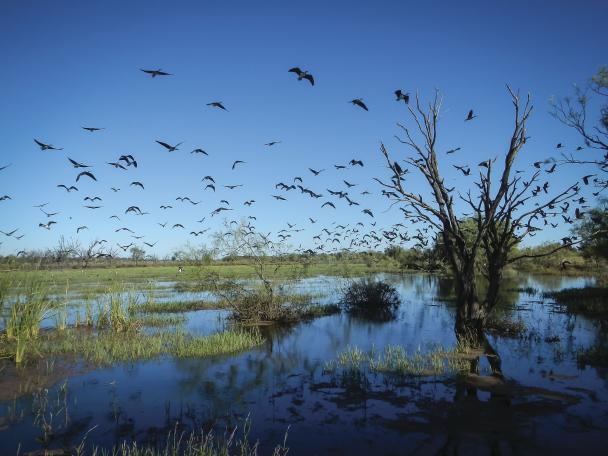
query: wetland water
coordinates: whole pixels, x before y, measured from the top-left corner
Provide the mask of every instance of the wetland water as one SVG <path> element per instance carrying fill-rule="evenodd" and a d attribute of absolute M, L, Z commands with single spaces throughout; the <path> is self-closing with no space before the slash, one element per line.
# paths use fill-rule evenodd
<path fill-rule="evenodd" d="M 498 390 L 464 384 L 444 375 L 393 380 L 380 375 L 350 376 L 327 372 L 325 365 L 349 347 L 380 350 L 389 345 L 403 345 L 408 352 L 425 351 L 438 344 L 450 348 L 457 342 L 454 333 L 454 312 L 448 301 L 440 299 L 450 293 L 450 280 L 427 275 L 384 275 L 398 290 L 402 301 L 395 320 L 384 322 L 363 321 L 343 313 L 314 319 L 288 326 L 268 326 L 261 329 L 266 341 L 261 347 L 235 355 L 196 359 L 163 358 L 102 368 L 80 366 L 64 371 L 46 393 L 25 395 L 0 403 L 0 455 L 11 455 L 40 449 L 41 423 L 51 421 L 53 432 L 48 448 L 75 447 L 87 434 L 87 443 L 110 447 L 125 440 L 162 443 L 179 421 L 182 430 L 203 427 L 221 434 L 249 417 L 252 427 L 250 438 L 260 441 L 260 454 L 267 454 L 283 439 L 287 430 L 290 454 L 431 454 L 443 453 L 482 454 L 573 453 L 602 453 L 608 443 L 608 387 L 606 371 L 577 365 L 576 352 L 593 344 L 601 335 L 597 322 L 568 314 L 538 293 L 505 291 L 505 305 L 499 312 L 513 320 L 523 320 L 527 329 L 523 335 L 509 337 L 488 333 L 489 341 L 502 358 L 502 371 L 510 387 Z M 542 291 L 594 284 L 591 278 L 520 275 L 504 288 L 512 290 L 530 287 Z M 294 286 L 300 292 L 314 293 L 320 303 L 335 303 L 344 278 L 317 277 L 303 280 Z M 186 329 L 205 335 L 225 328 L 227 311 L 203 310 L 186 313 Z M 204 295 L 172 293 L 170 284 L 163 284 L 157 299 L 198 300 Z M 488 360 L 481 359 L 481 373 L 489 374 Z"/>

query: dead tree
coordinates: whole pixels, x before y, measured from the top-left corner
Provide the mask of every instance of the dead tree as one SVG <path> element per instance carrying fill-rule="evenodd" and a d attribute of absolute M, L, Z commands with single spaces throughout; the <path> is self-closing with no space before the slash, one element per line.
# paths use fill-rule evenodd
<path fill-rule="evenodd" d="M 514 123 L 502 167 L 495 170 L 493 164 L 495 160 L 489 159 L 479 164 L 480 170 L 473 187 L 467 190 L 448 188 L 441 172 L 436 147 L 438 122 L 442 100 L 438 91 L 426 110 L 422 108 L 418 94 L 415 105 L 408 108 L 418 134 L 398 123 L 405 136 L 398 141 L 409 147 L 414 154 L 405 158 L 406 168 L 393 160 L 385 146 L 381 144 L 381 151 L 392 174 L 390 182 L 375 179 L 383 186 L 390 189 L 388 193 L 395 202 L 402 205 L 401 209 L 410 222 L 423 224 L 438 236 L 444 246 L 454 279 L 457 301 L 456 332 L 482 336 L 485 320 L 496 303 L 505 266 L 519 258 L 511 256 L 513 249 L 524 237 L 536 234 L 535 221 L 546 220 L 550 212 L 557 217 L 556 206 L 572 198 L 579 191 L 576 184 L 567 187 L 556 195 L 537 205 L 534 204 L 539 194 L 548 195 L 548 184 L 540 186 L 541 171 L 537 169 L 527 181 L 512 169 L 519 152 L 526 143 L 526 124 L 532 111 L 530 97 L 522 104 L 519 96 L 508 88 L 514 108 Z M 410 169 L 418 170 L 428 185 L 428 194 L 414 193 L 406 179 Z M 482 272 L 489 284 L 487 295 L 482 298 L 478 295 L 476 276 L 476 259 L 481 254 L 485 259 Z M 476 229 L 473 234 L 465 232 L 465 224 L 471 217 L 476 221 Z M 472 213 L 465 214 L 459 209 L 458 203 L 463 203 Z M 417 141 L 413 136 L 419 136 L 422 141 Z M 491 184 L 497 180 L 496 188 Z"/>

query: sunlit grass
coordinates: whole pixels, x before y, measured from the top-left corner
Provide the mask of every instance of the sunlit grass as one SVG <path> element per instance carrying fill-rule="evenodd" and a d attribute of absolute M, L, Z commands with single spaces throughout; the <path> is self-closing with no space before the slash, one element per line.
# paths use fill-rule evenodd
<path fill-rule="evenodd" d="M 447 350 L 439 346 L 424 352 L 419 349 L 410 354 L 403 346 L 389 345 L 380 352 L 373 350 L 366 352 L 357 347 L 349 347 L 338 354 L 335 360 L 326 363 L 325 371 L 329 373 L 346 372 L 351 372 L 355 371 L 364 373 L 381 374 L 404 377 L 412 377 L 435 376 L 460 373 L 465 371 L 467 366 L 465 361 L 460 357 L 458 350 Z"/>

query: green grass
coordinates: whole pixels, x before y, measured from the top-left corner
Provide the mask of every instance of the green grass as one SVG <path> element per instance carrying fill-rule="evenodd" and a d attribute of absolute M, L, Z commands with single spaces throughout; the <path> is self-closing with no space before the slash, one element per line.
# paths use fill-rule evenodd
<path fill-rule="evenodd" d="M 218 355 L 231 354 L 250 349 L 263 344 L 263 339 L 259 333 L 240 330 L 231 330 L 206 336 L 196 336 L 179 331 L 162 331 L 149 334 L 133 331 L 118 333 L 110 331 L 104 331 L 70 328 L 60 334 L 55 331 L 50 331 L 36 340 L 36 352 L 40 357 L 71 356 L 98 365 L 109 365 L 119 362 L 146 360 L 157 358 L 164 355 L 180 357 L 204 357 Z"/>
<path fill-rule="evenodd" d="M 554 292 L 548 292 L 544 294 L 544 297 L 553 299 L 557 303 L 565 306 L 568 312 L 584 314 L 591 316 L 596 316 L 604 317 L 608 316 L 608 288 L 602 287 L 586 287 L 584 288 L 572 288 Z"/>
<path fill-rule="evenodd" d="M 125 442 L 108 450 L 98 447 L 94 447 L 86 453 L 92 456 L 215 456 L 256 456 L 258 452 L 258 442 L 251 442 L 249 435 L 251 427 L 249 419 L 246 419 L 243 424 L 241 430 L 236 427 L 230 432 L 226 432 L 220 439 L 212 433 L 206 433 L 202 431 L 187 433 L 179 433 L 177 429 L 169 433 L 164 445 L 159 446 L 155 445 L 139 444 L 135 442 Z M 272 456 L 286 456 L 290 448 L 286 447 L 287 440 L 286 432 L 283 441 L 274 448 Z M 76 454 L 85 454 L 86 447 L 86 440 L 83 440 L 76 450 Z"/>
<path fill-rule="evenodd" d="M 183 324 L 187 321 L 186 317 L 182 315 L 170 315 L 157 314 L 153 315 L 144 315 L 136 317 L 137 322 L 144 327 L 160 327 L 175 326 Z"/>
<path fill-rule="evenodd" d="M 338 354 L 335 360 L 326 363 L 325 371 L 329 373 L 368 372 L 376 374 L 383 374 L 393 376 L 408 377 L 434 376 L 458 373 L 465 369 L 466 365 L 454 350 L 450 351 L 438 346 L 428 352 L 417 351 L 412 354 L 408 353 L 403 347 L 389 345 L 381 352 L 377 353 L 373 350 L 369 352 L 365 352 L 356 347 L 350 347 Z"/>
<path fill-rule="evenodd" d="M 325 316 L 329 315 L 333 315 L 341 312 L 340 306 L 336 304 L 329 304 L 325 305 L 317 304 L 313 304 L 308 307 L 304 310 L 302 314 L 303 318 L 312 318 Z"/>
<path fill-rule="evenodd" d="M 207 301 L 173 301 L 171 302 L 146 302 L 133 308 L 132 311 L 140 313 L 178 313 L 202 310 L 219 309 L 224 307 L 222 303 L 218 301 L 217 302 Z"/>
<path fill-rule="evenodd" d="M 176 266 L 155 265 L 151 266 L 73 269 L 41 270 L 37 271 L 21 270 L 11 271 L 7 274 L 18 279 L 29 274 L 45 284 L 56 285 L 64 284 L 68 279 L 73 287 L 84 283 L 91 284 L 99 284 L 100 288 L 117 281 L 172 280 L 177 280 L 187 282 L 197 279 L 201 270 L 212 273 L 218 273 L 223 278 L 256 278 L 255 271 L 250 263 L 216 263 L 206 266 L 185 266 L 183 273 L 178 273 Z M 319 263 L 312 263 L 307 266 L 299 262 L 280 262 L 281 267 L 271 274 L 269 278 L 284 278 L 307 277 L 319 275 L 361 275 L 378 272 L 400 272 L 398 262 L 385 260 L 374 263 L 370 266 L 364 263 L 354 263 L 334 261 Z"/>

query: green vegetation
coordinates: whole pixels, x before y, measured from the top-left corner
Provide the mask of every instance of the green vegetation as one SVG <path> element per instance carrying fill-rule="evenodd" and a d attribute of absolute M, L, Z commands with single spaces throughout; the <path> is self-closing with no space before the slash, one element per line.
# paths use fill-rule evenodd
<path fill-rule="evenodd" d="M 172 301 L 170 302 L 146 302 L 135 307 L 132 311 L 140 313 L 178 313 L 223 308 L 223 303 L 210 301 Z"/>
<path fill-rule="evenodd" d="M 119 333 L 111 331 L 98 331 L 79 328 L 71 328 L 61 332 L 47 331 L 35 340 L 31 340 L 31 350 L 26 354 L 44 358 L 69 355 L 97 365 L 109 365 L 119 362 L 153 359 L 165 355 L 180 357 L 202 357 L 235 353 L 259 346 L 263 341 L 261 335 L 256 331 L 231 330 L 207 336 L 195 336 L 179 331 L 172 331 L 147 334 L 135 330 Z M 2 345 L 4 353 L 15 352 L 14 344 L 9 342 Z"/>
<path fill-rule="evenodd" d="M 236 426 L 231 432 L 227 432 L 223 438 L 218 438 L 212 433 L 206 433 L 202 431 L 187 433 L 179 433 L 177 429 L 169 433 L 163 446 L 140 444 L 133 442 L 125 442 L 109 450 L 95 447 L 88 453 L 92 456 L 213 456 L 256 456 L 258 452 L 258 442 L 250 442 L 249 434 L 251 429 L 250 420 L 244 420 L 240 437 L 237 433 L 238 429 Z M 286 447 L 287 437 L 286 433 L 283 442 L 274 448 L 272 456 L 286 456 L 290 448 Z M 78 448 L 77 454 L 83 454 L 86 447 L 84 440 Z"/>
<path fill-rule="evenodd" d="M 410 355 L 402 346 L 388 346 L 379 354 L 373 350 L 366 353 L 356 347 L 350 347 L 338 354 L 336 360 L 325 364 L 325 372 L 332 373 L 367 372 L 392 376 L 406 377 L 435 376 L 460 373 L 467 369 L 467 364 L 459 354 L 459 351 L 445 349 L 441 347 L 436 347 L 427 352 L 417 351 Z"/>
<path fill-rule="evenodd" d="M 573 288 L 552 292 L 545 293 L 544 297 L 553 299 L 557 303 L 565 306 L 568 312 L 582 314 L 594 317 L 604 317 L 608 316 L 608 288 L 600 287 L 586 287 L 584 288 Z"/>
<path fill-rule="evenodd" d="M 586 213 L 583 219 L 577 225 L 572 232 L 582 239 L 581 250 L 585 257 L 600 260 L 608 260 L 608 199 L 602 198 L 597 206 Z"/>
<path fill-rule="evenodd" d="M 368 278 L 364 278 L 352 282 L 342 291 L 341 304 L 348 312 L 361 317 L 380 320 L 386 320 L 394 318 L 397 309 L 400 303 L 399 296 L 396 289 L 388 283 L 380 280 L 376 280 Z"/>

